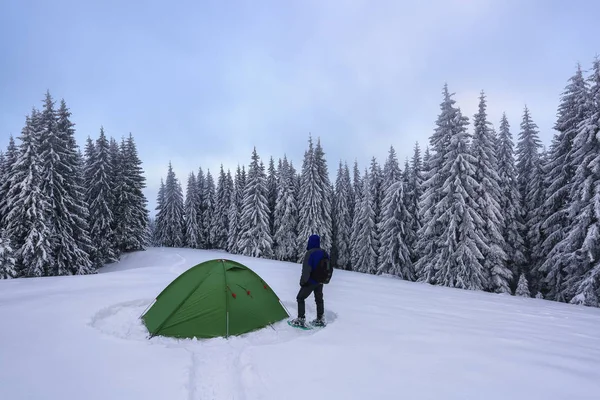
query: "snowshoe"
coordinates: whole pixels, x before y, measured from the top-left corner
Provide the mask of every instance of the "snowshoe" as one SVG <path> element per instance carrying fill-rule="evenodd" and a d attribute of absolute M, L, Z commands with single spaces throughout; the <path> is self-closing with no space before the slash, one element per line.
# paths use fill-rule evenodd
<path fill-rule="evenodd" d="M 288 321 L 288 325 L 289 325 L 296 328 L 307 330 L 311 329 L 311 327 L 306 325 L 305 318 L 295 318 L 297 319 L 289 320 Z"/>
<path fill-rule="evenodd" d="M 314 327 L 324 327 L 326 326 L 326 322 L 322 318 L 318 318 L 310 322 L 310 325 Z"/>

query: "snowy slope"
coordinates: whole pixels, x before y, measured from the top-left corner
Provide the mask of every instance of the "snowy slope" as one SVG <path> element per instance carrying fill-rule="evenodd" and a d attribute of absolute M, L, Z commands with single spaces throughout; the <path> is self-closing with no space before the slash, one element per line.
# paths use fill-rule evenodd
<path fill-rule="evenodd" d="M 320 331 L 303 331 L 290 328 L 285 322 L 241 337 L 197 341 L 160 338 L 149 340 L 138 318 L 156 295 L 179 274 L 203 260 L 224 257 L 224 253 L 181 249 L 151 249 L 145 252 L 128 255 L 119 263 L 105 268 L 99 275 L 0 281 L 0 399 L 125 399 L 130 400 L 175 399 L 462 399 L 600 399 L 600 310 L 545 301 L 444 288 L 337 270 L 332 283 L 324 289 L 329 326 Z M 226 255 L 247 265 L 267 280 L 294 316 L 300 265 Z M 315 315 L 312 296 L 307 303 L 309 319 Z"/>

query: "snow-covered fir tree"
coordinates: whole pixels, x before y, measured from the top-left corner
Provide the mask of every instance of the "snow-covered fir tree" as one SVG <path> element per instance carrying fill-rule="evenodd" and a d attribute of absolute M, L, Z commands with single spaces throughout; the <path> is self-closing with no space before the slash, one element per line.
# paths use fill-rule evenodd
<path fill-rule="evenodd" d="M 543 208 L 543 214 L 545 218 L 542 225 L 545 239 L 541 247 L 541 252 L 545 259 L 539 269 L 539 274 L 543 276 L 542 288 L 550 299 L 561 301 L 565 301 L 562 289 L 565 271 L 568 261 L 566 255 L 568 250 L 566 238 L 570 230 L 572 220 L 569 216 L 569 209 L 572 203 L 569 197 L 573 190 L 573 181 L 578 167 L 574 159 L 573 144 L 580 125 L 585 118 L 588 110 L 589 100 L 588 88 L 580 66 L 578 66 L 575 74 L 569 79 L 569 83 L 564 90 L 558 110 L 558 118 L 554 128 L 558 131 L 551 144 L 548 167 L 547 184 L 547 194 Z"/>
<path fill-rule="evenodd" d="M 5 174 L 5 160 L 4 151 L 2 150 L 0 150 L 0 181 L 1 183 L 4 178 Z"/>
<path fill-rule="evenodd" d="M 113 215 L 112 229 L 114 233 L 114 245 L 116 255 L 120 253 L 119 246 L 120 242 L 121 242 L 124 229 L 122 221 L 122 215 L 124 211 L 122 208 L 122 202 L 124 186 L 122 164 L 122 157 L 119 145 L 113 137 L 110 137 L 109 142 L 109 152 L 110 168 L 111 172 L 110 177 L 110 181 L 112 196 L 112 202 L 110 205 L 110 209 Z"/>
<path fill-rule="evenodd" d="M 312 136 L 309 140 L 309 147 L 305 152 L 302 168 L 302 179 L 299 197 L 299 217 L 297 251 L 297 259 L 301 260 L 305 253 L 307 240 L 313 234 L 318 234 L 321 238 L 321 247 L 328 251 L 331 249 L 332 233 L 332 218 L 331 213 L 332 209 L 331 204 L 332 199 L 324 154 L 319 141 L 317 142 L 317 146 L 313 147 Z"/>
<path fill-rule="evenodd" d="M 468 148 L 469 135 L 466 129 L 469 120 L 462 115 L 460 109 L 453 106 L 454 101 L 445 89 L 442 118 L 438 134 L 444 157 L 439 160 L 439 153 L 432 154 L 430 161 L 432 165 L 438 165 L 437 175 L 444 178 L 439 189 L 439 201 L 429 206 L 431 218 L 427 219 L 428 227 L 434 234 L 432 238 L 436 251 L 433 255 L 431 272 L 426 268 L 425 278 L 431 273 L 434 283 L 445 286 L 474 290 L 481 290 L 487 286 L 485 267 L 482 265 L 483 257 L 482 251 L 487 251 L 482 234 L 483 221 L 475 201 L 481 185 L 475 180 L 476 160 Z M 440 228 L 430 227 L 433 223 L 440 224 Z M 429 175 L 429 181 L 435 180 L 435 176 Z"/>
<path fill-rule="evenodd" d="M 412 262 L 415 263 L 418 259 L 418 255 L 416 250 L 418 239 L 418 233 L 421 228 L 421 224 L 419 212 L 419 201 L 422 195 L 423 175 L 423 168 L 420 151 L 419 144 L 415 143 L 413 156 L 411 160 L 410 169 L 406 168 L 404 172 L 408 174 L 408 186 L 405 192 L 405 203 L 411 218 L 411 229 L 414 234 L 407 239 L 407 245 L 412 253 Z"/>
<path fill-rule="evenodd" d="M 383 173 L 375 158 L 372 157 L 369 171 L 365 170 L 365 174 L 361 179 L 360 174 L 354 174 L 355 185 L 361 188 L 361 193 L 356 192 L 355 214 L 352 223 L 351 246 L 351 259 L 353 263 L 360 263 L 364 265 L 354 265 L 353 270 L 375 274 L 377 271 L 376 265 L 379 252 L 380 239 L 379 224 L 381 217 L 381 203 L 383 199 Z M 372 251 L 375 255 L 374 259 L 370 258 L 364 259 L 371 256 L 360 254 L 365 245 L 364 240 L 366 235 L 368 235 L 367 243 L 369 255 Z M 394 168 L 389 177 L 400 176 L 399 168 Z M 368 200 L 364 198 L 369 191 Z"/>
<path fill-rule="evenodd" d="M 146 180 L 135 142 L 133 137 L 130 133 L 128 138 L 124 140 L 120 150 L 121 187 L 118 192 L 120 196 L 117 206 L 120 210 L 120 218 L 118 234 L 118 247 L 120 251 L 125 252 L 137 251 L 145 249 L 149 241 L 148 232 L 148 221 L 149 213 L 147 207 L 147 200 L 142 190 L 146 187 Z"/>
<path fill-rule="evenodd" d="M 94 159 L 96 152 L 95 143 L 89 135 L 86 140 L 86 143 L 84 151 L 83 164 L 83 183 L 84 189 L 86 196 L 87 196 L 87 190 L 92 181 L 94 171 L 90 167 Z M 87 197 L 86 198 L 86 204 L 89 206 Z"/>
<path fill-rule="evenodd" d="M 405 204 L 404 183 L 400 180 L 394 180 L 387 189 L 382 206 L 382 217 L 379 228 L 381 233 L 380 248 L 377 271 L 380 274 L 385 273 L 395 275 L 406 280 L 414 280 L 414 273 L 412 261 L 412 253 L 407 244 L 408 241 L 415 241 L 411 236 L 413 232 L 410 225 L 411 221 L 411 216 Z"/>
<path fill-rule="evenodd" d="M 340 160 L 335 185 L 335 200 L 334 229 L 334 246 L 336 253 L 332 255 L 332 260 L 335 266 L 342 269 L 350 269 L 351 263 L 351 231 L 352 227 L 351 202 L 352 201 L 350 172 L 347 164 L 343 164 Z"/>
<path fill-rule="evenodd" d="M 378 251 L 378 264 L 377 273 L 384 273 L 396 275 L 404 279 L 413 280 L 412 252 L 407 244 L 407 240 L 412 239 L 411 217 L 406 207 L 405 189 L 408 183 L 408 167 L 402 174 L 394 148 L 390 147 L 387 159 L 384 166 L 382 183 L 381 187 L 384 193 L 381 206 L 381 213 L 378 223 L 378 237 L 380 237 L 380 247 Z"/>
<path fill-rule="evenodd" d="M 214 214 L 211 231 L 214 242 L 214 247 L 220 249 L 227 249 L 227 240 L 229 225 L 229 214 L 233 189 L 233 183 L 230 171 L 225 174 L 222 164 L 218 180 Z"/>
<path fill-rule="evenodd" d="M 351 209 L 352 213 L 352 219 L 350 241 L 350 260 L 351 264 L 350 269 L 355 271 L 357 270 L 356 263 L 358 256 L 357 250 L 360 239 L 360 231 L 359 226 L 360 214 L 360 210 L 362 202 L 363 179 L 367 180 L 366 177 L 362 177 L 360 171 L 359 172 L 357 163 L 355 160 L 353 172 L 353 187 L 354 191 L 353 204 Z"/>
<path fill-rule="evenodd" d="M 34 276 L 84 274 L 95 273 L 96 269 L 104 264 L 118 259 L 118 252 L 114 251 L 115 242 L 114 229 L 116 225 L 112 208 L 126 203 L 127 198 L 123 196 L 115 197 L 124 183 L 117 187 L 110 184 L 118 169 L 121 174 L 126 168 L 122 165 L 112 166 L 110 152 L 122 152 L 113 140 L 111 148 L 102 128 L 100 136 L 95 144 L 88 136 L 86 148 L 86 159 L 82 156 L 75 139 L 75 128 L 65 101 L 61 100 L 57 110 L 51 95 L 47 91 L 41 113 L 34 109 L 25 129 L 27 136 L 21 150 L 27 148 L 25 158 L 32 162 L 25 168 L 17 167 L 17 152 L 12 139 L 7 156 L 13 166 L 6 177 L 10 178 L 8 184 L 2 184 L 0 190 L 6 190 L 1 208 L 13 217 L 25 211 L 27 216 L 11 226 L 16 234 L 11 236 L 20 276 Z M 12 182 L 28 175 L 28 182 L 12 189 Z M 135 162 L 136 154 L 128 153 L 128 161 Z M 140 222 L 144 227 L 148 216 L 143 214 Z M 33 205 L 34 209 L 22 208 L 23 204 Z M 18 205 L 22 211 L 12 209 Z M 129 238 L 134 238 L 133 234 L 129 231 Z M 19 199 L 26 194 L 28 199 Z M 135 225 L 133 220 L 128 228 Z"/>
<path fill-rule="evenodd" d="M 379 241 L 377 234 L 376 221 L 375 198 L 374 194 L 376 187 L 367 170 L 365 170 L 362 185 L 363 192 L 357 205 L 355 217 L 355 222 L 352 235 L 353 239 L 352 260 L 353 270 L 360 272 L 373 274 L 377 272 Z"/>
<path fill-rule="evenodd" d="M 246 184 L 246 174 L 244 165 L 242 168 L 238 165 L 236 173 L 232 197 L 229 214 L 229 224 L 228 235 L 227 250 L 232 253 L 237 254 L 241 253 L 239 246 L 239 240 L 241 232 L 241 218 L 244 196 L 244 192 Z"/>
<path fill-rule="evenodd" d="M 441 210 L 435 210 L 442 198 L 442 189 L 448 176 L 448 171 L 443 169 L 444 163 L 448 155 L 448 148 L 451 138 L 457 129 L 458 123 L 463 123 L 458 118 L 458 109 L 454 107 L 455 101 L 451 96 L 446 85 L 443 86 L 443 100 L 440 106 L 441 111 L 437 118 L 435 131 L 429 140 L 431 150 L 427 148 L 425 154 L 424 161 L 422 194 L 419 200 L 419 214 L 422 226 L 418 233 L 417 252 L 419 257 L 415 266 L 417 271 L 419 281 L 430 283 L 434 283 L 435 267 L 434 260 L 438 253 L 438 247 L 443 226 L 438 218 Z"/>
<path fill-rule="evenodd" d="M 184 201 L 182 188 L 173 170 L 171 162 L 169 162 L 168 172 L 164 188 L 164 199 L 157 217 L 157 224 L 161 233 L 162 246 L 167 247 L 183 247 L 185 243 Z"/>
<path fill-rule="evenodd" d="M 300 199 L 301 190 L 302 182 L 302 175 L 301 171 L 299 172 L 297 172 L 294 178 L 295 192 L 296 196 L 296 200 L 297 204 L 299 203 Z"/>
<path fill-rule="evenodd" d="M 156 219 L 152 217 L 149 217 L 148 222 L 148 231 L 149 245 L 153 247 L 160 247 L 160 243 L 157 242 L 155 238 L 156 238 Z"/>
<path fill-rule="evenodd" d="M 10 190 L 11 179 L 10 178 L 12 169 L 16 162 L 18 155 L 18 150 L 12 135 L 10 135 L 7 150 L 4 156 L 2 181 L 0 179 L 0 226 L 6 226 L 5 217 L 8 212 L 9 202 L 8 204 L 9 199 L 8 194 Z"/>
<path fill-rule="evenodd" d="M 161 180 L 156 200 L 157 204 L 155 209 L 156 213 L 156 217 L 154 218 L 153 241 L 155 246 L 159 247 L 163 246 L 165 234 L 165 230 L 162 221 L 158 219 L 158 217 L 164 209 L 165 199 L 165 186 L 164 181 L 161 177 Z"/>
<path fill-rule="evenodd" d="M 486 289 L 498 293 L 510 293 L 509 285 L 513 274 L 506 264 L 507 256 L 505 252 L 506 246 L 503 235 L 505 223 L 501 202 L 500 178 L 498 173 L 497 148 L 497 139 L 487 118 L 485 93 L 480 94 L 479 112 L 474 116 L 474 131 L 471 149 L 474 159 L 475 172 L 474 179 L 479 183 L 479 187 L 474 197 L 475 202 L 478 207 L 478 211 L 483 220 L 483 225 L 480 227 L 483 241 L 486 245 L 483 263 L 489 284 Z"/>
<path fill-rule="evenodd" d="M 231 204 L 235 195 L 234 191 L 235 191 L 234 177 L 233 176 L 231 172 L 228 168 L 226 176 L 226 180 L 228 187 L 229 198 L 227 203 L 229 208 L 231 208 Z M 227 225 L 225 228 L 225 243 L 223 248 L 227 250 L 227 245 L 229 229 L 229 212 L 230 211 L 226 210 L 227 214 Z"/>
<path fill-rule="evenodd" d="M 352 194 L 350 205 L 351 215 L 354 222 L 355 215 L 355 211 L 357 207 L 356 204 L 360 201 L 360 197 L 362 194 L 362 179 L 360 170 L 358 165 L 358 161 L 356 159 L 353 166 Z"/>
<path fill-rule="evenodd" d="M 521 202 L 521 211 L 523 216 L 524 228 L 522 234 L 525 244 L 525 259 L 529 269 L 524 272 L 533 288 L 537 287 L 538 281 L 535 275 L 535 268 L 540 261 L 539 257 L 541 241 L 541 230 L 542 216 L 541 209 L 544 198 L 544 190 L 542 166 L 540 151 L 542 146 L 538 135 L 537 126 L 533 121 L 527 107 L 525 107 L 517 148 L 517 168 L 518 176 L 517 181 Z"/>
<path fill-rule="evenodd" d="M 431 157 L 431 154 L 428 146 L 427 146 L 424 153 L 423 158 L 423 170 L 429 170 L 429 165 Z"/>
<path fill-rule="evenodd" d="M 510 131 L 510 125 L 504 112 L 500 124 L 498 140 L 498 169 L 499 183 L 501 192 L 500 203 L 500 208 L 503 212 L 504 219 L 503 234 L 505 246 L 505 252 L 507 256 L 507 266 L 511 270 L 513 277 L 511 281 L 511 290 L 516 288 L 517 281 L 516 277 L 520 275 L 522 269 L 525 264 L 525 244 L 522 235 L 524 228 L 522 220 L 521 205 L 520 196 L 517 184 L 517 173 L 515 165 L 513 137 Z"/>
<path fill-rule="evenodd" d="M 67 156 L 65 163 L 70 167 L 70 171 L 64 173 L 69 177 L 68 184 L 65 184 L 65 191 L 73 202 L 69 205 L 70 215 L 69 227 L 72 236 L 77 246 L 76 256 L 71 267 L 71 273 L 77 275 L 94 272 L 92 266 L 90 256 L 93 251 L 88 220 L 89 209 L 86 200 L 84 173 L 84 158 L 78 145 L 75 138 L 75 125 L 71 120 L 71 113 L 64 99 L 61 99 L 57 114 L 58 119 L 57 124 L 59 137 L 63 138 L 67 144 Z"/>
<path fill-rule="evenodd" d="M 0 149 L 0 195 L 2 195 L 1 189 L 3 184 L 7 179 L 7 175 L 9 168 L 6 168 L 6 164 L 4 152 Z M 2 212 L 0 211 L 0 226 L 2 226 Z M 0 210 L 1 210 L 1 204 L 0 206 Z"/>
<path fill-rule="evenodd" d="M 26 123 L 19 138 L 21 142 L 19 146 L 17 158 L 9 173 L 10 189 L 7 195 L 9 199 L 5 220 L 7 232 L 15 251 L 16 269 L 19 276 L 30 277 L 38 277 L 48 275 L 49 266 L 53 266 L 51 238 L 53 233 L 48 219 L 50 210 L 49 200 L 44 191 L 40 190 L 42 183 L 42 162 L 39 156 L 40 150 L 41 134 L 43 130 L 41 113 L 33 108 L 31 114 L 26 119 Z"/>
<path fill-rule="evenodd" d="M 579 125 L 573 146 L 573 161 L 578 167 L 575 173 L 571 196 L 571 206 L 569 213 L 572 222 L 567 239 L 568 253 L 565 271 L 566 275 L 563 287 L 563 295 L 566 301 L 576 304 L 598 307 L 600 296 L 600 246 L 599 240 L 600 234 L 600 159 L 600 58 L 596 58 L 594 62 L 592 72 L 589 77 L 589 100 L 585 117 Z"/>
<path fill-rule="evenodd" d="M 417 259 L 415 250 L 418 236 L 417 237 L 418 227 L 418 221 L 414 221 L 417 216 L 411 211 L 411 205 L 415 202 L 414 193 L 411 182 L 412 176 L 411 168 L 408 157 L 405 160 L 404 169 L 401 174 L 401 180 L 403 188 L 403 197 L 402 202 L 407 211 L 406 230 L 407 228 L 406 236 L 404 240 L 410 253 L 411 263 L 415 263 Z M 418 201 L 417 206 L 418 208 Z"/>
<path fill-rule="evenodd" d="M 354 211 L 354 204 L 356 195 L 353 184 L 352 179 L 351 171 L 347 163 L 348 162 L 344 162 L 344 174 L 348 176 L 343 179 L 348 181 L 347 199 L 347 203 L 349 211 L 350 225 L 352 224 Z"/>
<path fill-rule="evenodd" d="M 4 183 L 8 179 L 7 176 L 8 172 L 10 169 L 7 165 L 4 153 L 1 149 L 0 151 L 0 196 L 5 196 L 5 195 L 2 191 L 2 187 Z M 1 204 L 2 200 L 0 200 L 0 227 L 3 226 L 2 223 L 3 216 L 2 212 L 2 208 Z"/>
<path fill-rule="evenodd" d="M 230 206 L 228 212 L 228 233 L 226 246 L 226 250 L 230 253 L 234 254 L 238 253 L 237 248 L 239 220 L 239 212 L 237 202 L 237 189 L 234 184 L 230 202 Z"/>
<path fill-rule="evenodd" d="M 334 268 L 336 267 L 338 254 L 338 250 L 336 246 L 336 234 L 337 236 L 336 227 L 336 219 L 337 212 L 336 208 L 335 191 L 335 180 L 330 181 L 330 186 L 329 190 L 331 194 L 331 246 L 329 250 L 330 259 Z"/>
<path fill-rule="evenodd" d="M 240 221 L 241 229 L 239 241 L 239 247 L 241 254 L 248 256 L 267 258 L 272 257 L 273 253 L 272 247 L 273 243 L 272 237 L 270 233 L 269 220 L 268 195 L 264 165 L 261 161 L 255 147 L 252 154 L 252 161 L 249 167 L 247 179 L 244 192 L 242 211 Z"/>
<path fill-rule="evenodd" d="M 50 239 L 52 263 L 46 266 L 47 275 L 66 275 L 68 271 L 68 254 L 70 245 L 74 244 L 72 238 L 61 237 L 65 217 L 69 218 L 64 206 L 63 174 L 67 166 L 61 163 L 65 156 L 66 143 L 59 139 L 57 135 L 57 125 L 56 112 L 54 108 L 54 102 L 49 92 L 46 92 L 44 103 L 40 116 L 40 126 L 38 155 L 40 159 L 40 188 L 49 205 L 46 218 L 51 235 Z M 60 242 L 66 242 L 67 248 L 60 248 Z M 58 219 L 59 214 L 62 218 Z"/>
<path fill-rule="evenodd" d="M 548 255 L 543 253 L 543 244 L 546 238 L 545 230 L 543 228 L 543 223 L 550 216 L 546 213 L 547 209 L 544 208 L 544 203 L 547 197 L 549 197 L 548 190 L 548 172 L 550 156 L 549 152 L 543 144 L 540 154 L 540 158 L 538 174 L 539 178 L 536 182 L 538 190 L 536 191 L 537 197 L 538 211 L 536 215 L 535 224 L 530 232 L 531 242 L 537 244 L 532 248 L 531 255 L 532 262 L 531 267 L 530 278 L 529 283 L 532 288 L 532 293 L 542 290 L 543 282 L 543 275 L 540 271 L 541 266 Z"/>
<path fill-rule="evenodd" d="M 379 230 L 378 225 L 381 220 L 381 214 L 383 198 L 384 198 L 383 173 L 381 168 L 375 157 L 372 156 L 369 173 L 369 184 L 372 196 L 373 196 L 373 205 L 375 213 L 375 224 L 376 235 L 379 239 Z M 397 164 L 397 159 L 396 161 L 396 167 L 393 167 L 394 170 L 390 172 L 390 177 L 394 179 L 401 179 L 401 172 Z M 379 254 L 379 248 L 375 249 Z M 394 156 L 395 158 L 395 151 Z"/>
<path fill-rule="evenodd" d="M 205 236 L 204 227 L 206 223 L 204 220 L 204 213 L 205 207 L 204 196 L 204 192 L 206 184 L 206 180 L 204 172 L 200 166 L 197 176 L 196 174 L 196 181 L 198 193 L 198 207 L 197 214 L 199 231 L 198 244 L 197 248 L 203 249 L 207 249 L 207 242 L 209 238 Z"/>
<path fill-rule="evenodd" d="M 528 280 L 527 279 L 524 273 L 521 273 L 515 293 L 516 296 L 529 297 L 531 297 Z"/>
<path fill-rule="evenodd" d="M 333 267 L 336 268 L 337 266 L 338 255 L 337 240 L 337 219 L 336 221 L 337 213 L 337 206 L 335 196 L 335 182 L 334 180 L 332 188 L 332 195 L 333 193 L 332 202 L 332 210 L 331 208 L 332 216 L 332 243 L 331 247 L 329 251 L 330 259 Z"/>
<path fill-rule="evenodd" d="M 321 144 L 320 138 L 318 138 L 314 153 L 314 158 L 318 180 L 319 181 L 318 185 L 321 189 L 323 193 L 323 201 L 320 206 L 323 224 L 323 228 L 321 236 L 321 247 L 325 249 L 331 249 L 333 240 L 333 194 L 334 188 L 330 181 L 328 169 L 324 151 Z M 304 239 L 307 240 L 308 236 Z"/>
<path fill-rule="evenodd" d="M 74 125 L 70 120 L 70 113 L 63 99 L 58 111 L 54 111 L 54 102 L 49 92 L 47 92 L 42 117 L 43 123 L 42 140 L 40 144 L 40 155 L 42 162 L 42 184 L 41 189 L 49 200 L 50 208 L 48 217 L 54 234 L 52 245 L 53 258 L 55 263 L 49 272 L 52 275 L 89 274 L 95 272 L 90 259 L 90 254 L 92 250 L 91 240 L 89 236 L 88 213 L 84 190 L 81 184 L 81 162 L 74 136 Z"/>
<path fill-rule="evenodd" d="M 227 202 L 228 209 L 224 211 L 227 213 L 226 218 L 226 224 L 224 228 L 225 230 L 225 238 L 222 244 L 224 250 L 228 248 L 228 236 L 230 223 L 229 222 L 229 210 L 231 206 L 234 196 L 234 180 L 231 172 L 228 168 L 226 176 L 226 180 L 228 189 L 227 188 L 227 193 L 229 193 L 229 198 Z"/>
<path fill-rule="evenodd" d="M 150 216 L 150 212 L 147 208 L 148 216 L 146 223 L 146 228 L 145 232 L 147 243 L 146 241 L 147 246 L 155 247 L 154 240 L 155 218 Z"/>
<path fill-rule="evenodd" d="M 10 240 L 5 230 L 1 230 L 0 233 L 0 279 L 11 279 L 17 277 L 16 262 L 13 250 L 11 246 Z"/>
<path fill-rule="evenodd" d="M 390 187 L 394 183 L 400 181 L 402 178 L 402 172 L 400 168 L 396 152 L 393 146 L 390 146 L 390 149 L 388 151 L 388 157 L 385 162 L 383 172 L 383 176 L 381 179 L 380 190 L 383 195 L 381 201 L 383 204 L 383 198 L 385 197 L 386 189 Z M 376 164 L 376 161 L 373 157 L 372 162 Z M 373 169 L 373 163 L 372 165 L 372 171 Z"/>
<path fill-rule="evenodd" d="M 204 239 L 204 248 L 209 249 L 215 248 L 215 231 L 213 228 L 213 221 L 215 213 L 215 203 L 216 189 L 213 177 L 209 169 L 208 168 L 206 175 L 202 195 L 203 207 L 202 205 L 203 212 L 202 219 L 201 234 Z"/>
<path fill-rule="evenodd" d="M 126 239 L 126 235 L 127 227 L 125 223 L 125 217 L 127 205 L 127 200 L 126 186 L 123 168 L 124 168 L 124 158 L 125 142 L 123 138 L 119 146 L 114 138 L 110 138 L 110 150 L 111 168 L 113 172 L 112 177 L 112 183 L 114 198 L 114 202 L 111 208 L 113 215 L 113 228 L 115 240 L 114 245 L 116 254 L 123 252 L 122 247 Z"/>
<path fill-rule="evenodd" d="M 287 158 L 285 155 L 277 174 L 278 179 L 277 186 L 277 195 L 274 219 L 274 225 L 277 229 L 274 236 L 275 252 L 275 259 L 286 261 L 295 261 L 296 250 L 297 246 L 297 234 L 298 208 L 295 190 L 296 190 L 295 180 L 296 172 L 292 164 L 288 162 Z"/>
<path fill-rule="evenodd" d="M 95 268 L 101 268 L 104 264 L 118 261 L 118 256 L 114 250 L 115 237 L 113 229 L 114 218 L 111 206 L 115 204 L 111 175 L 113 171 L 111 166 L 109 142 L 105 135 L 103 127 L 101 127 L 100 134 L 94 145 L 90 147 L 90 141 L 86 149 L 86 164 L 85 168 L 86 184 L 86 201 L 89 207 L 88 220 L 93 250 L 91 256 Z"/>
<path fill-rule="evenodd" d="M 269 161 L 268 173 L 266 182 L 268 195 L 267 194 L 268 200 L 269 209 L 270 231 L 273 237 L 277 228 L 275 225 L 275 210 L 277 198 L 277 181 L 278 183 L 277 173 L 273 157 L 271 157 Z"/>
<path fill-rule="evenodd" d="M 197 248 L 198 244 L 199 230 L 197 212 L 199 208 L 198 204 L 199 200 L 196 178 L 193 172 L 189 175 L 186 189 L 186 193 L 184 205 L 185 223 L 186 234 L 185 237 L 185 246 L 192 248 Z"/>

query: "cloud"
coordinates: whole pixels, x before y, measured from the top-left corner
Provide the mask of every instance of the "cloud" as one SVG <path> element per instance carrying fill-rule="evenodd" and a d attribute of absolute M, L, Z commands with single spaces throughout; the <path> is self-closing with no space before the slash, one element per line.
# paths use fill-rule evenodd
<path fill-rule="evenodd" d="M 9 62 L 0 66 L 0 86 L 6 89 L 0 102 L 0 130 L 17 135 L 32 104 L 39 104 L 46 87 L 71 107 L 81 146 L 88 134 L 95 138 L 101 125 L 117 138 L 133 133 L 148 177 L 148 195 L 152 209 L 161 176 L 165 178 L 170 160 L 184 186 L 189 173 L 201 167 L 217 173 L 221 164 L 233 171 L 240 164 L 248 165 L 254 145 L 266 165 L 270 156 L 288 156 L 299 170 L 309 134 L 322 140 L 332 179 L 340 159 L 352 163 L 356 158 L 363 170 L 373 156 L 383 163 L 391 144 L 396 148 L 400 160 L 411 156 L 416 141 L 426 148 L 438 114 L 442 85 L 447 82 L 463 112 L 472 120 L 482 88 L 487 93 L 490 119 L 497 127 L 501 113 L 506 111 L 516 138 L 524 104 L 528 104 L 544 142 L 549 143 L 559 95 L 575 65 L 578 56 L 591 58 L 595 53 L 593 12 L 537 1 L 527 3 L 474 0 L 434 0 L 411 3 L 387 0 L 378 2 L 306 0 L 300 3 L 238 1 L 235 7 L 224 7 L 220 2 L 190 2 L 179 7 L 165 7 L 157 2 L 143 7 L 128 2 L 115 13 L 115 3 L 40 6 L 30 16 L 27 7 L 17 4 L 0 27 Z M 577 37 L 576 43 L 560 39 Z M 9 141 L 1 136 L 0 146 Z M 74 23 L 55 24 L 56 20 Z M 30 39 L 43 36 L 45 41 Z"/>

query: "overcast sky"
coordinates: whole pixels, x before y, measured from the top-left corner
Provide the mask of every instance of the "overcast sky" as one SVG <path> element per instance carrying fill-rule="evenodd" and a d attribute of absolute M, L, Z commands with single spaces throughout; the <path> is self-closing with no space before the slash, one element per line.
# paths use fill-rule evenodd
<path fill-rule="evenodd" d="M 221 163 L 234 170 L 238 163 L 247 165 L 254 145 L 267 164 L 269 156 L 280 157 L 287 154 L 299 169 L 309 133 L 321 140 L 333 178 L 340 159 L 352 163 L 356 158 L 363 170 L 373 155 L 383 162 L 390 145 L 395 146 L 402 163 L 418 140 L 424 149 L 434 128 L 445 81 L 469 120 L 477 110 L 479 91 L 486 90 L 490 119 L 497 128 L 502 111 L 506 111 L 516 140 L 523 109 L 527 103 L 545 144 L 549 144 L 560 94 L 579 61 L 586 71 L 600 50 L 598 28 L 599 2 L 595 0 L 530 0 L 336 1 L 332 0 L 272 1 L 62 1 L 1 0 L 0 5 L 0 146 L 5 149 L 10 133 L 17 137 L 32 106 L 40 107 L 46 88 L 57 99 L 64 98 L 72 111 L 80 147 L 89 134 L 95 139 L 102 124 L 107 134 L 118 139 L 131 132 L 136 140 L 149 183 L 146 193 L 153 211 L 158 186 L 170 160 L 185 188 L 188 172 L 210 168 L 215 176 Z"/>

